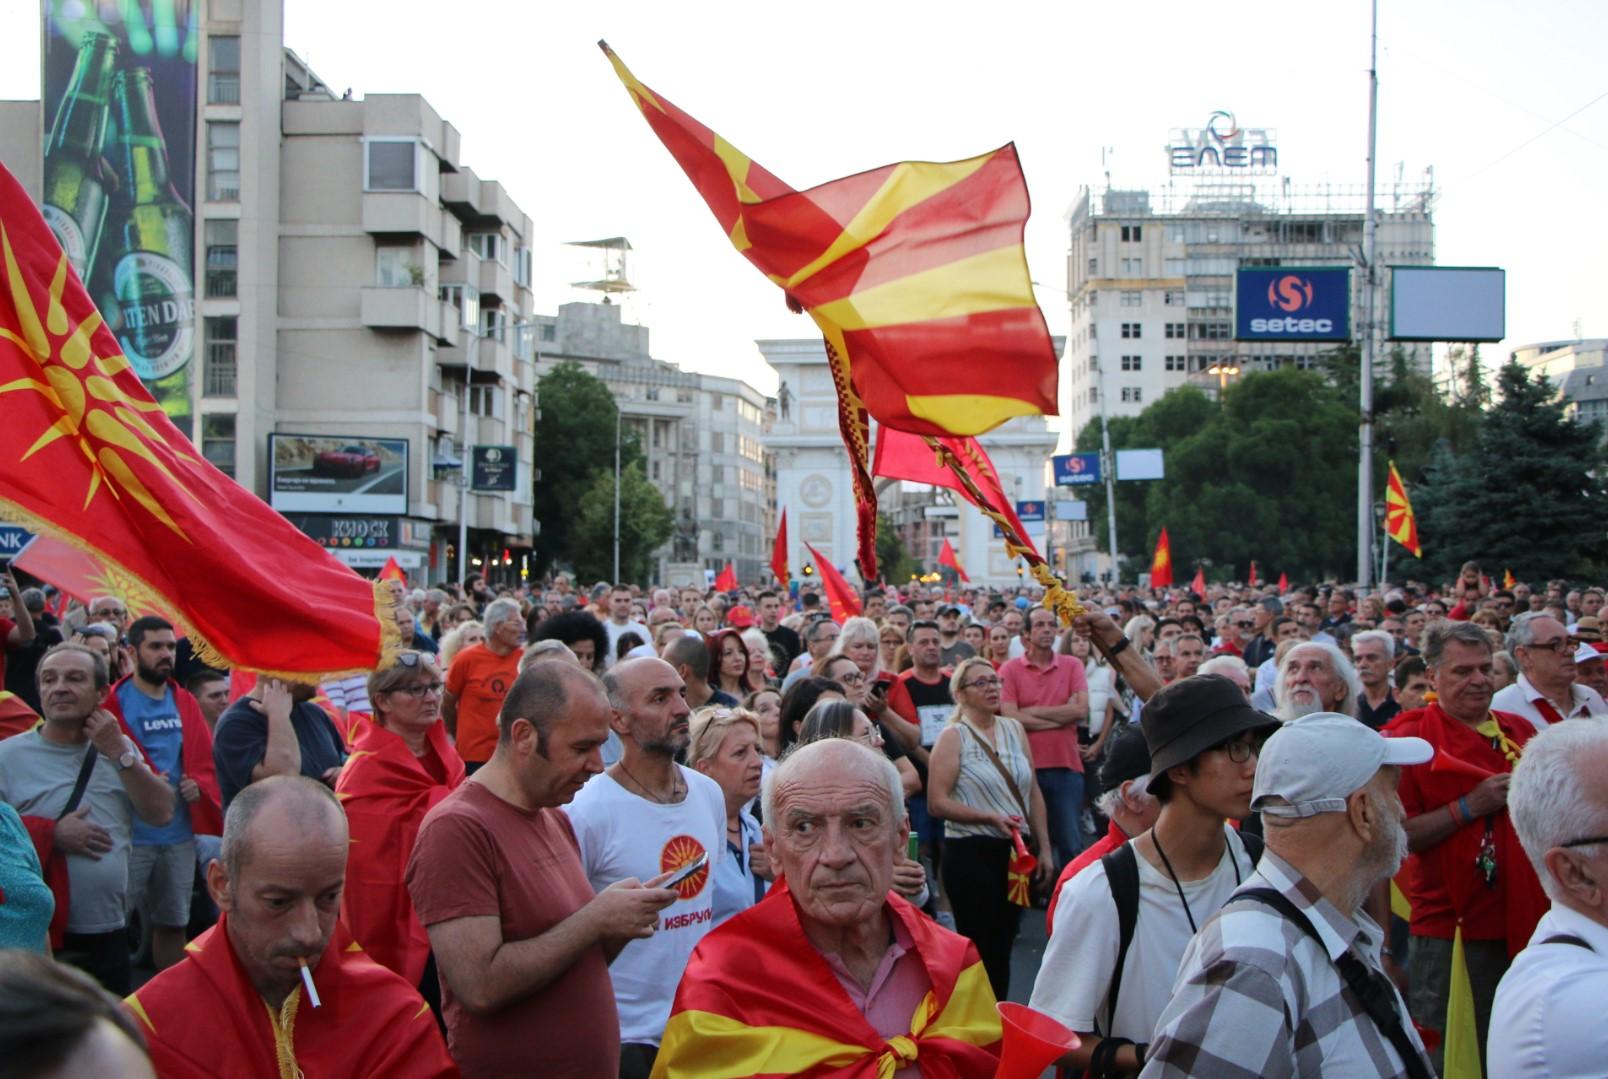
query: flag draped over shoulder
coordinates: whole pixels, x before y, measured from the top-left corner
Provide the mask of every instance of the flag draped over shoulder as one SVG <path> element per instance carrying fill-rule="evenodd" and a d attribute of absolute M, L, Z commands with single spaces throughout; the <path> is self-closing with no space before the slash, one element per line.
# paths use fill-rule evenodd
<path fill-rule="evenodd" d="M 840 624 L 847 619 L 860 614 L 862 608 L 854 590 L 840 572 L 829 560 L 824 558 L 807 542 L 806 547 L 812 557 L 826 594 L 832 619 Z"/>
<path fill-rule="evenodd" d="M 1022 240 L 1030 202 L 1014 145 L 954 163 L 901 162 L 797 191 L 638 80 L 606 44 L 600 43 L 643 116 L 698 190 L 733 246 L 781 289 L 792 308 L 809 312 L 823 335 L 839 399 L 840 427 L 854 467 L 862 568 L 874 576 L 875 498 L 868 471 L 868 417 L 902 430 L 935 436 L 980 434 L 1017 415 L 1055 414 L 1056 356 L 1045 321 L 1034 298 Z"/>
<path fill-rule="evenodd" d="M 1173 582 L 1173 567 L 1169 536 L 1164 526 L 1160 531 L 1154 551 L 1150 573 L 1151 587 L 1170 587 Z"/>
<path fill-rule="evenodd" d="M 0 168 L 0 516 L 74 549 L 92 565 L 96 576 L 135 611 L 167 614 L 210 665 L 253 669 L 304 681 L 339 673 L 373 670 L 398 642 L 390 598 L 344 566 L 260 500 L 204 460 L 146 391 L 36 208 L 14 176 Z"/>
<path fill-rule="evenodd" d="M 774 539 L 770 565 L 779 587 L 786 589 L 790 582 L 790 573 L 788 561 L 788 545 L 786 515 L 786 509 L 782 508 L 777 533 Z"/>
<path fill-rule="evenodd" d="M 1416 519 L 1401 476 L 1392 461 L 1388 464 L 1389 472 L 1386 494 L 1386 533 L 1415 557 L 1422 558 L 1422 551 L 1416 528 Z"/>
<path fill-rule="evenodd" d="M 932 922 L 899 898 L 890 896 L 886 910 L 907 932 L 932 986 L 914 1013 L 908 1034 L 884 1040 L 855 1007 L 820 954 L 806 938 L 785 882 L 779 882 L 763 901 L 711 932 L 696 948 L 681 981 L 653 1072 L 654 1079 L 719 1079 L 765 1075 L 792 1075 L 877 1078 L 913 1064 L 929 1079 L 989 1079 L 997 1071 L 1001 1025 L 987 976 L 972 943 Z"/>

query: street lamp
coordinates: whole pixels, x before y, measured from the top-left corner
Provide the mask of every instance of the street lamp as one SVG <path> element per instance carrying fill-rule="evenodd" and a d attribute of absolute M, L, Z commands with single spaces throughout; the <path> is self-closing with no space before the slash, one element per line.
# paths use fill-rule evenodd
<path fill-rule="evenodd" d="M 1219 402 L 1222 402 L 1228 377 L 1240 375 L 1240 368 L 1231 361 L 1224 360 L 1214 363 L 1206 369 L 1207 373 L 1217 375 L 1219 383 Z"/>

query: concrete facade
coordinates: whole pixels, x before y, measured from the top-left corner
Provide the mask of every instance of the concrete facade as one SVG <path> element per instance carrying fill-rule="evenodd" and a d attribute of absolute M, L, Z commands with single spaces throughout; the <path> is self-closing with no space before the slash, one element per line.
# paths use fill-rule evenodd
<path fill-rule="evenodd" d="M 1511 358 L 1526 367 L 1532 375 L 1543 374 L 1552 382 L 1570 415 L 1578 421 L 1603 423 L 1608 439 L 1608 338 L 1545 342 L 1520 347 L 1512 351 Z"/>

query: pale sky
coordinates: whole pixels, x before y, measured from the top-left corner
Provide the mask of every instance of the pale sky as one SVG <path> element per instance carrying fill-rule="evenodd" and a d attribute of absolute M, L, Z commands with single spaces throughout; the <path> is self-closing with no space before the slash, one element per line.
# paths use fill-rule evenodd
<path fill-rule="evenodd" d="M 285 0 L 285 41 L 338 93 L 419 92 L 462 134 L 462 162 L 503 185 L 534 221 L 535 281 L 541 311 L 578 296 L 566 284 L 587 275 L 563 242 L 624 234 L 635 247 L 629 274 L 639 290 L 625 312 L 651 327 L 653 354 L 695 370 L 740 377 L 769 393 L 776 385 L 753 340 L 812 335 L 813 323 L 786 311 L 780 293 L 730 247 L 696 193 L 637 112 L 594 42 L 605 37 L 639 78 L 798 189 L 902 159 L 952 160 L 1016 141 L 1036 210 L 1027 228 L 1029 260 L 1052 331 L 1065 328 L 1066 218 L 1081 185 L 1103 186 L 1102 148 L 1109 148 L 1113 186 L 1158 188 L 1165 180 L 1168 129 L 1201 126 L 1212 109 L 1232 109 L 1241 126 L 1277 128 L 1281 170 L 1296 184 L 1362 185 L 1365 177 L 1369 8 L 1365 0 L 1266 0 L 984 3 L 813 0 L 807 3 L 547 3 L 528 0 Z M 1484 352 L 1499 361 L 1517 344 L 1608 332 L 1602 250 L 1608 237 L 1608 74 L 1599 55 L 1608 34 L 1608 5 L 1596 0 L 1383 0 L 1380 21 L 1379 180 L 1435 169 L 1437 263 L 1506 267 L 1508 341 Z M 38 5 L 8 0 L 0 8 L 0 99 L 38 97 Z"/>

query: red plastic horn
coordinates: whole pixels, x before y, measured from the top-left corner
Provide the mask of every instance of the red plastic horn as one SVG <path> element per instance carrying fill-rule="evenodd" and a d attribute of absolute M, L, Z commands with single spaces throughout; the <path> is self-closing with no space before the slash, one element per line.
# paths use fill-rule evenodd
<path fill-rule="evenodd" d="M 1028 849 L 1023 838 L 1020 830 L 1013 828 L 1011 833 L 1016 855 L 1012 869 L 1025 874 L 1031 874 L 1037 867 L 1037 860 Z"/>
<path fill-rule="evenodd" d="M 995 1079 L 1036 1079 L 1051 1063 L 1081 1045 L 1078 1035 L 1048 1015 L 1015 1002 L 1001 1002 L 996 1005 L 1002 1020 L 1003 1041 Z"/>

